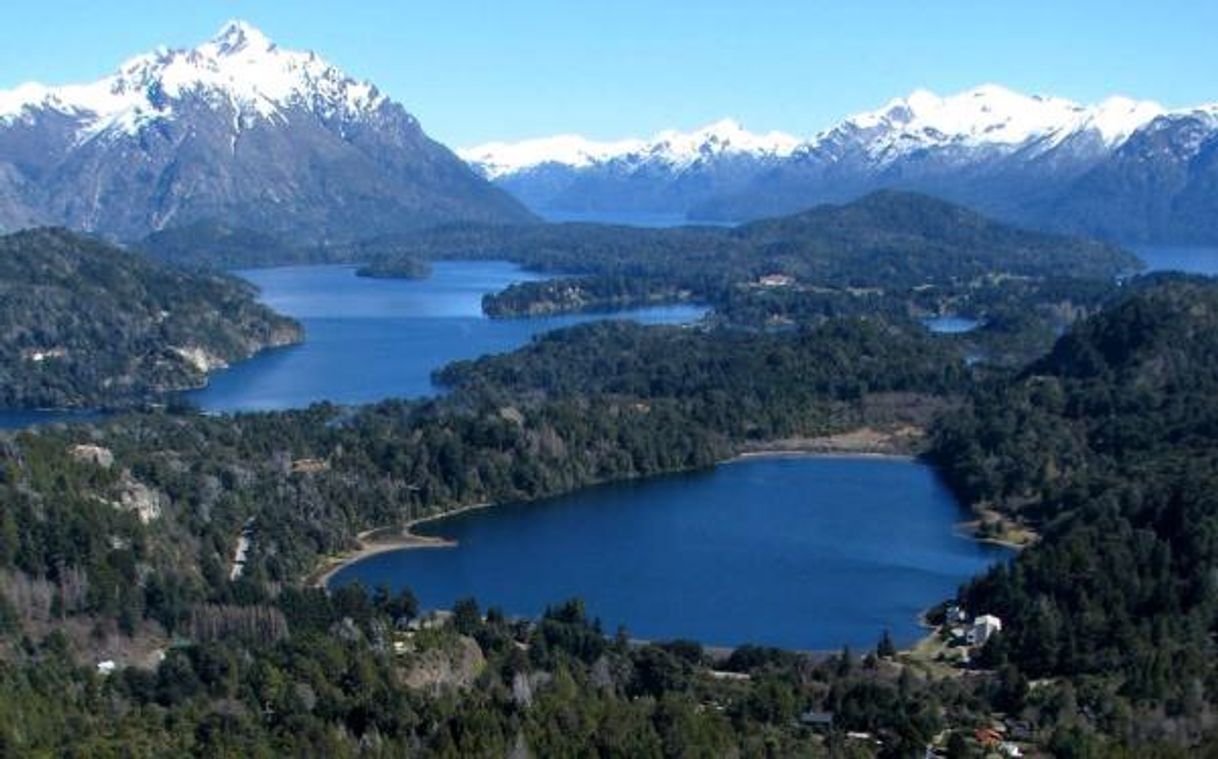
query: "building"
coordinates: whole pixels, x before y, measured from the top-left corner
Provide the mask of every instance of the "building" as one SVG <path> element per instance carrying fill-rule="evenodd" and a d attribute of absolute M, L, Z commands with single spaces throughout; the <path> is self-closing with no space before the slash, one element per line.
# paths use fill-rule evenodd
<path fill-rule="evenodd" d="M 1001 619 L 993 615 L 986 614 L 976 617 L 971 628 L 968 633 L 968 644 L 974 646 L 982 646 L 996 633 L 1001 632 L 1002 628 L 1002 624 Z"/>
<path fill-rule="evenodd" d="M 808 710 L 801 713 L 799 720 L 801 724 L 813 729 L 826 730 L 832 730 L 833 726 L 834 716 L 833 712 L 812 710 Z"/>

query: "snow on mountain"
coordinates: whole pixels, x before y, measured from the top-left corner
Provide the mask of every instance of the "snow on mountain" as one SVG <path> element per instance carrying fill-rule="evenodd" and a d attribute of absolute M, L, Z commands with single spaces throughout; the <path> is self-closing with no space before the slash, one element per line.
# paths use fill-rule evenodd
<path fill-rule="evenodd" d="M 1007 150 L 1037 142 L 1043 147 L 1055 146 L 1074 134 L 1093 131 L 1108 148 L 1123 140 L 1136 129 L 1165 111 L 1158 104 L 1113 97 L 1096 106 L 1084 106 L 1062 98 L 1024 95 L 996 85 L 988 84 L 951 96 L 941 97 L 927 90 L 918 90 L 906 97 L 891 101 L 881 109 L 852 116 L 810 140 L 806 148 L 811 150 L 845 142 L 856 144 L 879 163 L 891 162 L 916 151 L 948 147 Z"/>
<path fill-rule="evenodd" d="M 495 142 L 457 150 L 458 155 L 492 179 L 530 169 L 548 163 L 555 163 L 574 168 L 581 168 L 642 150 L 647 144 L 642 140 L 630 139 L 613 142 L 596 142 L 577 135 L 567 135 L 531 139 L 513 143 Z"/>
<path fill-rule="evenodd" d="M 232 20 L 211 39 L 191 49 L 160 49 L 129 59 L 114 72 L 92 83 L 57 86 L 29 83 L 0 93 L 0 230 L 50 223 L 130 241 L 166 228 L 218 223 L 297 240 L 329 242 L 459 221 L 518 222 L 532 219 L 520 203 L 472 172 L 466 163 L 424 133 L 415 117 L 368 82 L 352 79 L 314 52 L 282 49 L 250 24 Z"/>
<path fill-rule="evenodd" d="M 92 83 L 50 87 L 37 83 L 26 83 L 12 90 L 0 91 L 0 120 L 28 119 L 47 109 L 80 120 L 82 138 L 113 130 L 132 135 L 149 122 L 173 116 L 173 102 L 189 94 L 200 94 L 213 105 L 228 103 L 241 118 L 235 123 L 239 130 L 246 118 L 274 119 L 293 107 L 304 107 L 324 117 L 351 117 L 374 110 L 386 100 L 372 84 L 353 80 L 314 53 L 282 50 L 257 29 L 242 21 L 229 21 L 212 39 L 192 49 L 161 49 L 134 58 L 122 64 L 117 72 Z"/>
<path fill-rule="evenodd" d="M 1035 142 L 1046 150 L 1074 135 L 1092 132 L 1108 149 L 1123 141 L 1138 128 L 1166 112 L 1158 103 L 1114 97 L 1089 107 L 1062 98 L 1021 94 L 997 85 L 989 84 L 946 97 L 922 89 L 892 101 L 879 109 L 854 115 L 804 141 L 781 131 L 760 135 L 749 132 L 728 118 L 692 132 L 662 131 L 648 140 L 632 139 L 598 143 L 573 134 L 515 142 L 495 142 L 461 150 L 457 153 L 493 180 L 548 164 L 585 169 L 612 162 L 631 166 L 660 163 L 681 170 L 698 161 L 731 154 L 782 159 L 796 153 L 859 149 L 880 165 L 924 149 L 949 148 L 1012 150 Z"/>
<path fill-rule="evenodd" d="M 517 143 L 495 142 L 458 150 L 458 155 L 492 179 L 527 171 L 549 163 L 578 169 L 618 162 L 632 165 L 660 163 L 674 170 L 684 169 L 699 161 L 723 156 L 744 155 L 755 157 L 786 157 L 800 145 L 799 138 L 776 131 L 765 134 L 751 133 L 734 120 L 724 119 L 690 132 L 667 130 L 658 133 L 648 140 L 632 139 L 604 142 L 591 141 L 576 134 L 526 140 Z"/>

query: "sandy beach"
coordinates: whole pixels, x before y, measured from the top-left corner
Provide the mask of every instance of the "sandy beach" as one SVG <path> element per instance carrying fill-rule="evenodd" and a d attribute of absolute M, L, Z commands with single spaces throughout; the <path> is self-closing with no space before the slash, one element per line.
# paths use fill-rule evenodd
<path fill-rule="evenodd" d="M 395 526 L 380 527 L 360 533 L 357 537 L 358 548 L 326 558 L 323 563 L 310 577 L 308 584 L 316 587 L 325 588 L 332 577 L 346 566 L 372 556 L 391 551 L 436 548 L 453 548 L 459 544 L 455 541 L 446 538 L 414 534 L 413 528 L 421 524 L 454 516 L 462 513 L 489 508 L 493 503 L 478 503 L 408 521 L 399 527 Z"/>

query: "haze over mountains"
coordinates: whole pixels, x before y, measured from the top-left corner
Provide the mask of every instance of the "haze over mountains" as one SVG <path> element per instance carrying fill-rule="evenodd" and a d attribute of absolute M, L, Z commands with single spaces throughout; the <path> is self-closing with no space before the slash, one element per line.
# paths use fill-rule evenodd
<path fill-rule="evenodd" d="M 211 220 L 317 241 L 349 239 L 454 220 L 525 221 L 531 215 L 511 197 L 486 183 L 443 146 L 428 138 L 414 117 L 371 84 L 353 79 L 314 53 L 282 50 L 255 28 L 237 21 L 226 24 L 214 38 L 188 51 L 161 49 L 131 59 L 109 76 L 88 84 L 51 87 L 30 83 L 0 94 L 0 230 L 53 223 L 121 239 L 135 239 L 161 229 Z"/>
<path fill-rule="evenodd" d="M 818 203 L 844 201 L 883 187 L 928 192 L 1022 224 L 1128 241 L 1218 242 L 1218 104 L 1170 112 L 1156 103 L 1115 97 L 1087 107 L 1061 98 L 1022 95 L 994 84 L 944 98 L 922 89 L 873 111 L 854 115 L 806 140 L 778 132 L 759 136 L 728 120 L 691 133 L 664 132 L 651 139 L 599 143 L 568 135 L 513 144 L 494 143 L 458 151 L 479 171 L 541 213 L 627 211 L 685 215 L 692 220 L 743 220 L 792 212 Z"/>

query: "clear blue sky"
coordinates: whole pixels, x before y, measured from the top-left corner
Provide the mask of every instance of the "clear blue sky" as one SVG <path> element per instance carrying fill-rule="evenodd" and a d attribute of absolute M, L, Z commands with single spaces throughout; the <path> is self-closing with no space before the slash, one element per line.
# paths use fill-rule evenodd
<path fill-rule="evenodd" d="M 920 86 L 945 93 L 988 82 L 1091 102 L 1116 92 L 1178 106 L 1218 101 L 1218 3 L 1211 0 L 992 2 L 984 0 L 870 0 L 836 3 L 789 0 L 502 0 L 498 2 L 381 0 L 243 2 L 140 0 L 12 0 L 0 12 L 5 31 L 0 49 L 0 89 L 31 79 L 54 84 L 98 78 L 126 58 L 160 44 L 189 47 L 211 36 L 227 18 L 245 18 L 283 46 L 314 49 L 356 77 L 368 78 L 416 114 L 429 134 L 453 146 L 571 131 L 598 138 L 645 135 L 665 127 L 692 128 L 725 116 L 736 117 L 753 131 L 779 129 L 807 136 L 849 113 L 872 108 Z"/>

